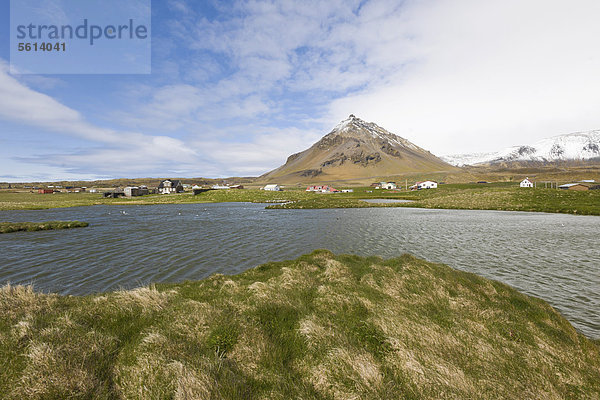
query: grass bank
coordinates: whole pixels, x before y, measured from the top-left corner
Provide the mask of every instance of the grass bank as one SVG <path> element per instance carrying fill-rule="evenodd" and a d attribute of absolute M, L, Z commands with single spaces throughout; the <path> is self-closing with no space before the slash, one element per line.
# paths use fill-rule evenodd
<path fill-rule="evenodd" d="M 83 227 L 87 227 L 89 224 L 85 222 L 75 221 L 50 221 L 46 222 L 0 222 L 0 234 L 5 233 L 9 233 L 23 231 L 29 231 L 58 230 L 76 228 Z"/>
<path fill-rule="evenodd" d="M 82 297 L 35 293 L 31 288 L 6 286 L 0 290 L 0 399 L 124 398 L 131 399 L 292 399 L 389 399 L 393 398 L 422 399 L 442 398 L 515 399 L 600 399 L 600 346 L 580 334 L 546 302 L 522 294 L 500 283 L 407 256 L 389 260 L 374 257 L 340 256 L 321 250 L 292 261 L 265 264 L 236 276 L 215 275 L 203 281 L 161 285 Z"/>

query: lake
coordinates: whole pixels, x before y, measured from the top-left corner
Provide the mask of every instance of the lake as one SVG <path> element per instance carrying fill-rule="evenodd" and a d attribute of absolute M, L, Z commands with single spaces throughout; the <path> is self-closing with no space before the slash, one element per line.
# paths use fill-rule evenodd
<path fill-rule="evenodd" d="M 598 240 L 600 217 L 540 213 L 402 208 L 329 209 L 321 210 L 266 210 L 264 204 L 235 203 L 131 206 L 100 206 L 28 211 L 0 211 L 0 221 L 79 220 L 89 222 L 91 227 L 59 231 L 23 232 L 0 235 L 0 284 L 33 284 L 37 290 L 79 295 L 143 285 L 152 282 L 173 282 L 202 279 L 214 273 L 234 274 L 265 262 L 295 258 L 318 248 L 325 248 L 337 253 L 394 257 L 406 253 L 504 282 L 525 293 L 545 299 L 556 308 L 581 332 L 592 338 L 600 338 L 600 248 Z"/>

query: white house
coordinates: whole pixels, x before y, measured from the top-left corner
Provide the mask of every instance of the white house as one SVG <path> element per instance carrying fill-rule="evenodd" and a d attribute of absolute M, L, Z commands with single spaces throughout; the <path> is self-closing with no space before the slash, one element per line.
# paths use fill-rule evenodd
<path fill-rule="evenodd" d="M 534 183 L 527 178 L 520 182 L 520 187 L 530 187 L 528 188 L 534 187 Z"/>
<path fill-rule="evenodd" d="M 158 193 L 162 194 L 179 193 L 183 191 L 183 187 L 182 183 L 178 180 L 177 180 L 168 179 L 161 182 L 158 187 Z"/>
<path fill-rule="evenodd" d="M 262 188 L 262 190 L 273 191 L 282 191 L 282 190 L 278 184 L 269 184 Z"/>
<path fill-rule="evenodd" d="M 381 184 L 381 188 L 390 190 L 391 189 L 396 189 L 397 187 L 396 183 L 394 182 L 382 182 Z"/>
<path fill-rule="evenodd" d="M 438 187 L 438 183 L 434 181 L 424 181 L 420 182 L 416 182 L 415 185 L 411 186 L 411 189 L 415 189 L 419 190 L 424 189 L 433 189 Z"/>

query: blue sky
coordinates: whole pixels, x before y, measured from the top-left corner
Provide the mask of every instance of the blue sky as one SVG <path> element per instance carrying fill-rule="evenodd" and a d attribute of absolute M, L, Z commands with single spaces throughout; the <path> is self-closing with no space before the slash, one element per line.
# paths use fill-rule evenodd
<path fill-rule="evenodd" d="M 194 177 L 257 176 L 283 163 L 288 155 L 308 147 L 351 113 L 380 125 L 438 155 L 495 150 L 563 133 L 600 128 L 600 57 L 598 48 L 600 3 L 595 0 L 556 1 L 548 0 L 482 2 L 478 0 L 336 1 L 152 1 L 152 73 L 148 75 L 16 75 L 9 72 L 9 0 L 0 0 L 0 181 L 18 181 L 160 176 Z M 46 5 L 61 0 L 39 0 Z"/>

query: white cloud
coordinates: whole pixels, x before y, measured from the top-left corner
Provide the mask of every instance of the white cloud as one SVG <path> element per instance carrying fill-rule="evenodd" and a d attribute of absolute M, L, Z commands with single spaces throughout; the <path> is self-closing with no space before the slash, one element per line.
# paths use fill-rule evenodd
<path fill-rule="evenodd" d="M 210 21 L 203 17 L 191 18 L 179 29 L 195 35 L 194 48 L 218 52 L 239 69 L 233 74 L 225 77 L 211 90 L 227 106 L 238 102 L 236 96 L 260 95 L 264 100 L 278 90 L 321 93 L 326 105 L 322 121 L 324 131 L 351 112 L 375 122 L 439 154 L 466 151 L 492 150 L 561 133 L 600 127 L 600 116 L 597 111 L 600 101 L 600 58 L 597 50 L 597 39 L 600 35 L 600 3 L 594 0 L 579 0 L 568 4 L 559 0 L 543 0 L 488 2 L 476 0 L 430 0 L 401 2 L 382 0 L 365 2 L 330 2 L 254 1 L 237 3 L 231 17 Z"/>
<path fill-rule="evenodd" d="M 51 97 L 29 88 L 8 73 L 8 65 L 0 59 L 0 118 L 29 125 L 45 128 L 49 130 L 71 134 L 90 140 L 113 141 L 118 139 L 112 131 L 98 128 L 88 124 L 78 112 L 62 104 Z"/>
<path fill-rule="evenodd" d="M 202 149 L 203 157 L 207 167 L 211 165 L 217 168 L 213 176 L 231 176 L 235 175 L 250 176 L 258 176 L 284 163 L 290 154 L 304 150 L 307 143 L 316 142 L 322 134 L 314 130 L 304 130 L 296 128 L 279 129 L 264 127 L 252 127 L 252 131 L 263 131 L 264 133 L 254 136 L 250 142 L 227 142 L 212 140 L 207 141 L 203 138 L 198 138 L 196 142 L 191 143 L 196 147 Z M 244 129 L 238 128 L 229 133 L 235 137 L 236 133 Z"/>
<path fill-rule="evenodd" d="M 128 85 L 129 110 L 106 112 L 131 130 L 183 136 L 186 140 L 103 128 L 90 123 L 83 115 L 7 74 L 5 64 L 0 61 L 0 118 L 86 139 L 98 143 L 98 149 L 87 149 L 71 154 L 55 155 L 51 162 L 76 168 L 103 171 L 103 159 L 139 174 L 167 168 L 205 176 L 261 174 L 283 162 L 289 154 L 304 149 L 350 113 L 378 124 L 437 154 L 495 150 L 557 134 L 600 127 L 600 57 L 596 43 L 600 33 L 600 3 L 595 0 L 534 0 L 522 1 L 440 0 L 306 1 L 240 1 L 226 7 L 214 1 L 213 6 L 224 12 L 212 20 L 194 13 L 194 3 L 181 0 L 170 0 L 169 6 L 180 18 L 169 22 L 174 38 L 157 37 L 160 49 L 160 76 L 142 86 Z"/>
<path fill-rule="evenodd" d="M 572 3 L 544 0 L 488 2 L 473 0 L 445 0 L 413 3 L 406 11 L 406 20 L 401 30 L 411 35 L 387 47 L 388 54 L 395 54 L 398 70 L 383 82 L 371 85 L 361 92 L 332 102 L 329 117 L 332 122 L 351 111 L 366 119 L 374 121 L 438 154 L 469 151 L 496 150 L 505 146 L 529 142 L 551 135 L 600 127 L 600 83 L 600 58 L 597 48 L 600 26 L 596 22 L 600 16 L 600 2 L 580 0 Z"/>
<path fill-rule="evenodd" d="M 70 135 L 96 143 L 102 147 L 65 155 L 51 154 L 21 158 L 21 160 L 60 167 L 65 171 L 77 171 L 88 176 L 90 170 L 101 174 L 118 171 L 125 173 L 142 171 L 142 164 L 147 169 L 153 166 L 173 166 L 174 162 L 185 163 L 193 163 L 197 153 L 180 140 L 166 136 L 152 136 L 134 132 L 119 131 L 99 127 L 89 123 L 80 113 L 64 105 L 53 98 L 30 88 L 21 83 L 14 77 L 8 74 L 8 68 L 5 62 L 0 59 L 0 118 L 6 120 L 40 128 L 46 131 Z M 179 104 L 173 104 L 170 111 L 175 111 L 186 107 Z M 46 137 L 42 140 L 52 140 Z"/>

